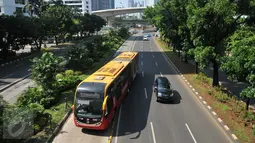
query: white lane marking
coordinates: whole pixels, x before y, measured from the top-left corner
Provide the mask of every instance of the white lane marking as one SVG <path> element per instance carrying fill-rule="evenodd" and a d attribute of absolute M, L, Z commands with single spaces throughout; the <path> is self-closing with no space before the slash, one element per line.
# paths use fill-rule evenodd
<path fill-rule="evenodd" d="M 155 58 L 154 54 L 153 56 L 152 54 L 153 58 Z"/>
<path fill-rule="evenodd" d="M 142 70 L 142 75 L 144 78 L 144 72 Z"/>
<path fill-rule="evenodd" d="M 143 58 L 143 54 L 141 54 L 142 59 Z"/>
<path fill-rule="evenodd" d="M 190 129 L 187 123 L 185 123 L 186 126 L 194 142 L 194 143 L 198 143 L 197 142 Z"/>
<path fill-rule="evenodd" d="M 147 91 L 145 87 L 144 89 L 146 100 L 148 98 L 147 93 Z"/>
<path fill-rule="evenodd" d="M 10 74 L 4 77 L 1 78 L 4 79 L 12 75 L 14 75 L 12 74 L 14 73 Z"/>
<path fill-rule="evenodd" d="M 156 66 L 158 66 L 157 62 L 155 62 Z"/>
<path fill-rule="evenodd" d="M 156 143 L 156 140 L 153 126 L 152 122 L 150 122 L 152 133 L 153 139 L 153 143 Z"/>
<path fill-rule="evenodd" d="M 19 67 L 23 65 L 24 64 L 18 64 L 20 65 L 16 65 L 16 67 Z"/>
<path fill-rule="evenodd" d="M 141 65 L 143 65 L 143 62 L 141 62 Z"/>
<path fill-rule="evenodd" d="M 117 128 L 116 132 L 115 143 L 117 143 L 118 134 L 119 130 L 120 119 L 121 113 L 121 108 L 122 110 L 121 106 L 122 107 L 121 105 L 120 108 L 118 118 Z"/>
<path fill-rule="evenodd" d="M 162 73 L 160 72 L 161 77 L 163 77 Z"/>

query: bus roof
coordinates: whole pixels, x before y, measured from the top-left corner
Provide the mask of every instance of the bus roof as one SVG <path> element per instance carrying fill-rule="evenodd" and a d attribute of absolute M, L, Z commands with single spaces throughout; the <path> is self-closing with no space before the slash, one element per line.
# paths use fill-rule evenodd
<path fill-rule="evenodd" d="M 122 53 L 115 58 L 127 58 L 132 59 L 139 53 L 135 52 L 124 52 Z"/>
<path fill-rule="evenodd" d="M 89 77 L 82 81 L 83 82 L 96 82 L 111 83 L 119 74 L 129 63 L 138 53 L 139 52 L 123 52 L 114 59 L 106 64 L 91 75 Z M 128 59 L 130 60 L 127 60 Z"/>

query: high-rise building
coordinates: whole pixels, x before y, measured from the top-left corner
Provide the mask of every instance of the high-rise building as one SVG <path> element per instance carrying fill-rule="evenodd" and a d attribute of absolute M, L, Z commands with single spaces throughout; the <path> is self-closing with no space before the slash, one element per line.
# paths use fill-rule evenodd
<path fill-rule="evenodd" d="M 12 15 L 16 12 L 23 13 L 23 10 L 22 10 L 25 5 L 27 1 L 28 0 L 0 0 L 0 15 L 4 14 L 7 15 Z M 28 16 L 27 12 L 26 14 L 25 12 L 24 15 Z"/>
<path fill-rule="evenodd" d="M 91 0 L 92 4 L 92 11 L 100 10 L 109 9 L 114 9 L 115 7 L 115 0 Z"/>
<path fill-rule="evenodd" d="M 92 9 L 91 5 L 91 1 L 93 0 L 62 0 L 63 2 L 63 4 L 67 5 L 73 8 L 75 8 L 80 12 L 83 14 L 86 13 L 90 13 Z"/>
<path fill-rule="evenodd" d="M 145 0 L 145 7 L 148 6 L 152 6 L 158 2 L 158 0 Z"/>
<path fill-rule="evenodd" d="M 128 0 L 128 7 L 133 7 L 134 3 L 134 0 Z"/>

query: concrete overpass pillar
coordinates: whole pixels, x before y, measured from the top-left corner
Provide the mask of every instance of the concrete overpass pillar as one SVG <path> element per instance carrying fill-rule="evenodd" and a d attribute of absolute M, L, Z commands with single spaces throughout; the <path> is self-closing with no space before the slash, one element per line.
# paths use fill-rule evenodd
<path fill-rule="evenodd" d="M 108 16 L 107 18 L 106 16 L 107 26 L 112 27 L 112 22 L 114 17 L 112 16 Z"/>

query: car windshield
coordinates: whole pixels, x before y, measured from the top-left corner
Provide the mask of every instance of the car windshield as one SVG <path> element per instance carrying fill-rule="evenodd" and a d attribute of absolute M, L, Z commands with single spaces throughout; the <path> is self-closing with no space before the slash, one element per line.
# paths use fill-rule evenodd
<path fill-rule="evenodd" d="M 102 113 L 102 107 L 103 101 L 100 96 L 101 95 L 97 93 L 79 92 L 76 95 L 76 101 L 75 106 L 76 112 L 75 112 L 77 116 L 84 117 L 97 118 L 101 117 Z"/>
<path fill-rule="evenodd" d="M 166 89 L 170 89 L 169 83 L 159 83 L 158 88 Z"/>

